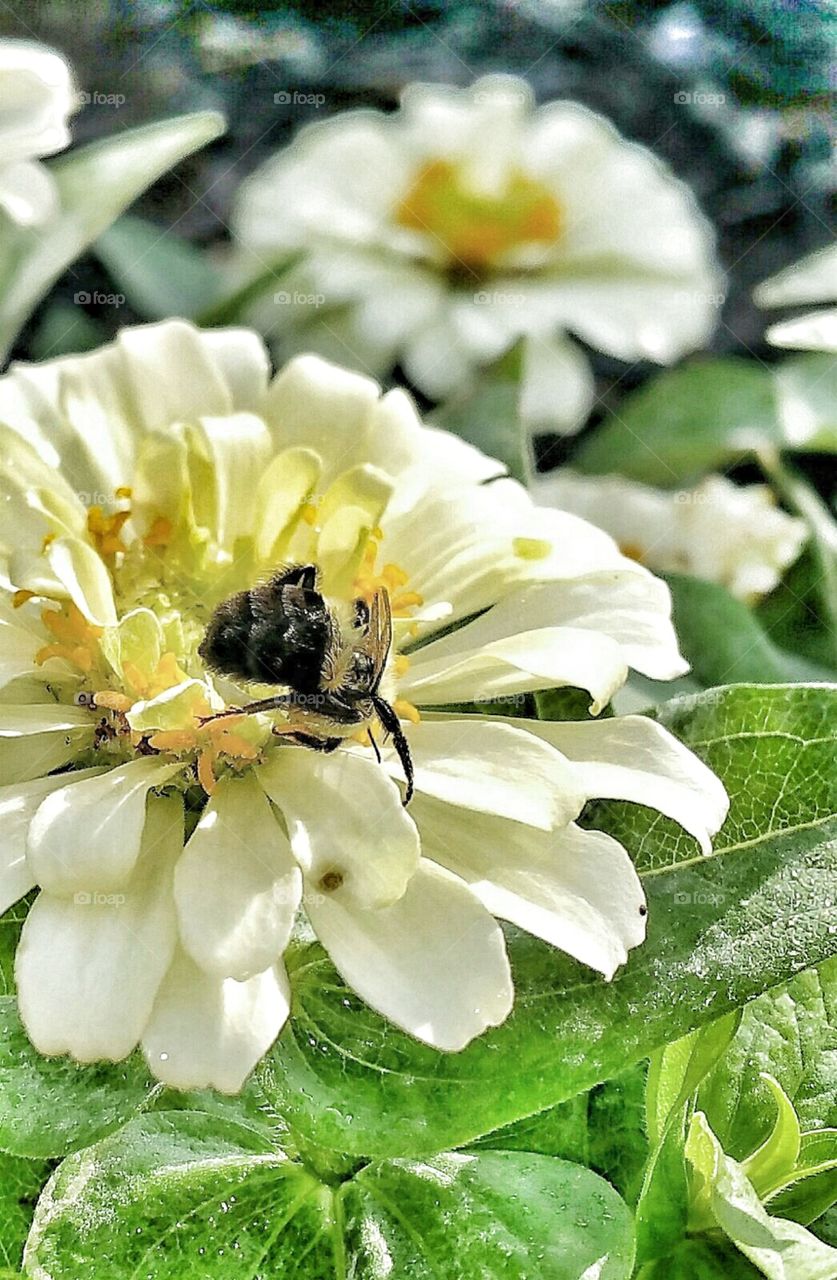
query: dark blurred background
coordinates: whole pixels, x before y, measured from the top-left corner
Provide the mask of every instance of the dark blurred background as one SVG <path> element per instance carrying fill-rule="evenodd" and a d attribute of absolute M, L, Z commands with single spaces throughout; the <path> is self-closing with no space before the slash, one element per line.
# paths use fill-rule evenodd
<path fill-rule="evenodd" d="M 673 3 L 606 4 L 590 0 L 508 0 L 504 3 L 418 0 L 383 3 L 289 3 L 269 5 L 141 0 L 34 3 L 11 0 L 0 8 L 0 34 L 41 39 L 67 54 L 90 101 L 75 119 L 74 136 L 81 142 L 133 124 L 206 107 L 222 110 L 230 123 L 227 136 L 183 164 L 141 200 L 135 211 L 210 251 L 228 238 L 227 221 L 236 184 L 302 123 L 360 104 L 393 109 L 402 86 L 415 79 L 466 84 L 486 71 L 505 70 L 525 75 L 539 98 L 572 97 L 609 116 L 623 133 L 652 147 L 692 186 L 715 227 L 730 285 L 713 349 L 774 361 L 778 356 L 763 340 L 766 318 L 750 301 L 752 285 L 831 238 L 834 188 L 829 81 L 837 48 L 837 10 L 829 0 L 680 0 Z M 39 355 L 46 302 L 19 341 L 17 354 Z M 100 262 L 92 256 L 73 273 L 105 293 L 110 283 Z M 124 306 L 95 318 L 108 330 L 137 318 Z M 622 391 L 643 380 L 649 370 L 638 365 L 622 383 Z M 596 355 L 597 371 L 607 379 L 608 360 Z M 52 305 L 72 285 L 64 281 L 52 294 Z"/>

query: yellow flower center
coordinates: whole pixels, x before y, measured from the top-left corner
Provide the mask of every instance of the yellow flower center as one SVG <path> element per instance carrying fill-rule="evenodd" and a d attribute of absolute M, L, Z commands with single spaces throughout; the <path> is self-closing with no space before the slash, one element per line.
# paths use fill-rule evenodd
<path fill-rule="evenodd" d="M 562 213 L 558 202 L 544 185 L 520 173 L 512 173 L 499 194 L 485 194 L 468 188 L 458 167 L 448 160 L 434 160 L 421 170 L 395 210 L 395 221 L 402 227 L 426 233 L 443 251 L 450 269 L 464 268 L 478 274 L 494 266 L 509 250 L 529 244 L 552 244 L 559 238 L 562 228 Z"/>

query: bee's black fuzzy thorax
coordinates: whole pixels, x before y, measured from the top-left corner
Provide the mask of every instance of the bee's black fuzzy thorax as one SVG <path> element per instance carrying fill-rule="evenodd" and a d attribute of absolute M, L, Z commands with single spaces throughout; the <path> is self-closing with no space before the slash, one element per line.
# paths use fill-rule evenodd
<path fill-rule="evenodd" d="M 334 642 L 334 621 L 322 596 L 315 590 L 288 580 L 289 574 L 281 574 L 263 584 L 230 597 L 216 608 L 198 652 L 209 667 L 232 678 L 254 682 L 285 685 L 303 694 L 315 694 L 320 686 L 324 656 Z"/>

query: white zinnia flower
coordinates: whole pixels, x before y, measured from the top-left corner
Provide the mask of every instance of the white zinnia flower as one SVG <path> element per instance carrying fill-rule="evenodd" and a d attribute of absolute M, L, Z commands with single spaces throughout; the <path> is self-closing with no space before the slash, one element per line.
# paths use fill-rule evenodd
<path fill-rule="evenodd" d="M 807 256 L 759 285 L 753 295 L 757 305 L 765 308 L 804 305 L 837 301 L 837 245 L 831 245 Z M 837 353 L 837 307 L 833 306 L 772 325 L 768 329 L 765 336 L 773 345 L 786 348 Z"/>
<path fill-rule="evenodd" d="M 278 334 L 282 351 L 313 349 L 381 376 L 399 361 L 416 387 L 438 401 L 464 385 L 478 367 L 499 357 L 522 337 L 524 341 L 521 411 L 529 422 L 575 431 L 588 414 L 593 398 L 592 372 L 580 348 L 565 336 L 570 330 L 594 347 L 627 362 L 647 358 L 664 364 L 703 344 L 714 326 L 721 286 L 711 230 L 690 193 L 651 152 L 622 138 L 608 121 L 574 102 L 555 102 L 536 110 L 524 80 L 490 75 L 466 90 L 437 85 L 411 85 L 395 115 L 366 110 L 348 112 L 304 128 L 292 145 L 275 155 L 243 184 L 232 225 L 255 269 L 274 264 L 283 253 L 301 255 L 258 320 Z"/>
<path fill-rule="evenodd" d="M 709 475 L 690 490 L 668 491 L 647 486 L 616 475 L 584 476 L 565 468 L 535 480 L 531 488 L 536 501 L 574 513 L 606 530 L 616 541 L 623 553 L 655 570 L 685 573 L 724 585 L 734 595 L 746 601 L 769 592 L 778 584 L 785 569 L 797 558 L 807 537 L 806 522 L 777 508 L 771 488 L 760 484 L 738 486 L 721 475 Z"/>
<path fill-rule="evenodd" d="M 706 849 L 727 808 L 718 778 L 661 727 L 644 717 L 566 724 L 433 713 L 446 704 L 564 685 L 586 687 L 596 708 L 605 706 L 631 667 L 663 680 L 682 673 L 664 584 L 619 553 L 611 538 L 572 516 L 536 508 L 520 485 L 498 476 L 498 465 L 456 438 L 422 426 L 408 397 L 312 357 L 297 358 L 271 380 L 260 339 L 242 330 L 200 332 L 181 320 L 127 330 L 96 353 L 17 368 L 0 380 L 0 537 L 9 575 L 0 617 L 0 803 L 6 816 L 0 864 L 0 909 L 40 885 L 17 952 L 20 1011 L 33 1043 L 44 1053 L 119 1060 L 141 1042 L 152 1071 L 169 1085 L 237 1090 L 288 1016 L 289 991 L 282 958 L 300 904 L 342 975 L 367 1002 L 414 1036 L 451 1051 L 507 1016 L 513 998 L 499 916 L 515 922 L 610 977 L 645 934 L 643 890 L 626 852 L 615 840 L 574 823 L 588 797 L 618 797 L 651 805 L 683 824 Z M 416 794 L 404 809 L 400 767 L 390 747 L 379 765 L 365 737 L 326 756 L 277 736 L 281 712 L 201 723 L 208 710 L 241 703 L 248 694 L 205 671 L 197 650 L 216 602 L 287 562 L 315 563 L 334 606 L 387 587 L 396 625 L 382 690 L 403 720 L 416 770 Z"/>
<path fill-rule="evenodd" d="M 37 43 L 3 38 L 0 42 L 0 208 L 16 223 L 26 226 L 43 223 L 56 209 L 57 197 L 52 177 L 37 159 L 63 150 L 71 142 L 67 119 L 76 110 L 77 102 L 69 67 L 60 55 Z"/>

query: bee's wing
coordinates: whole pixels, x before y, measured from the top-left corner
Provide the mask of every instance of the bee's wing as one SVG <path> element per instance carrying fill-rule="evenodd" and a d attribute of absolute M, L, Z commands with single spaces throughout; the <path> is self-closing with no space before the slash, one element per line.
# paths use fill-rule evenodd
<path fill-rule="evenodd" d="M 373 667 L 371 682 L 371 691 L 376 692 L 380 683 L 392 642 L 392 617 L 389 597 L 385 588 L 380 588 L 373 597 L 369 607 L 370 613 L 367 633 L 362 647 L 372 657 Z"/>

